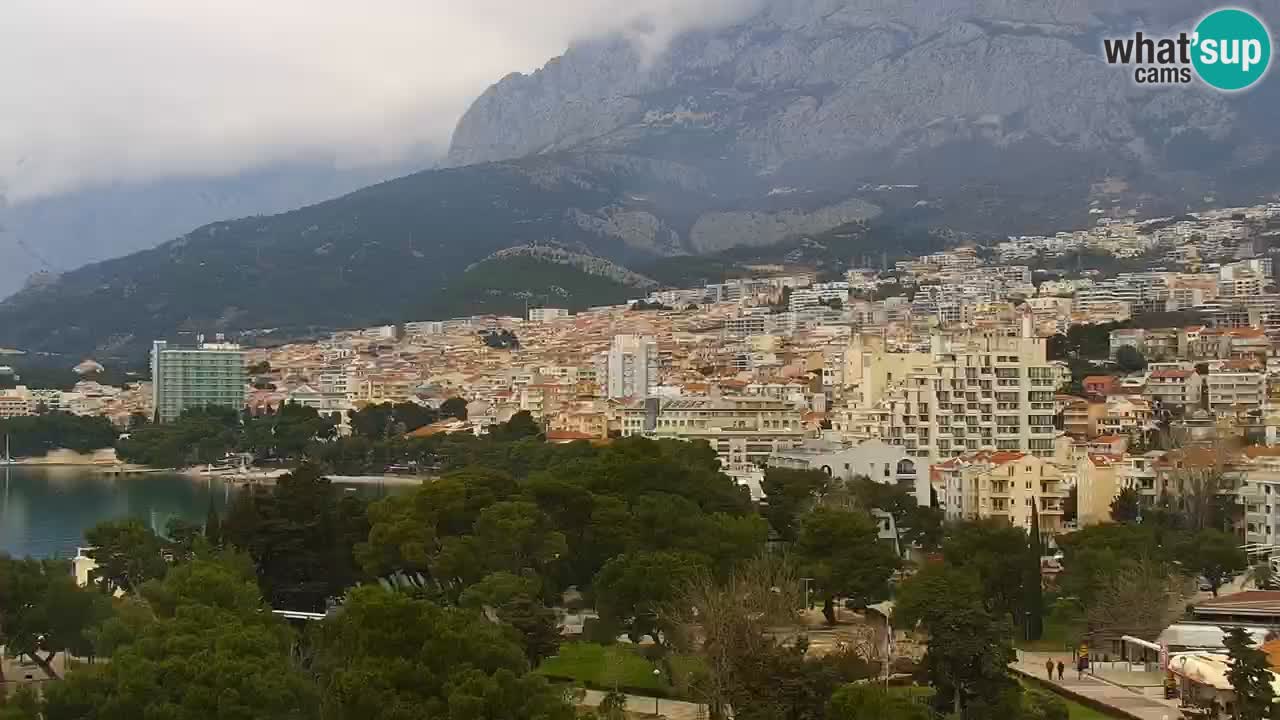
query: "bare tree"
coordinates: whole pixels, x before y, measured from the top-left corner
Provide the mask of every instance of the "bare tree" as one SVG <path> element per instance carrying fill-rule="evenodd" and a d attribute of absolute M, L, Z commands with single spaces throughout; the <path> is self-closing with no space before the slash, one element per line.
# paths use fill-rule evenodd
<path fill-rule="evenodd" d="M 1153 639 L 1178 616 L 1190 591 L 1187 579 L 1175 573 L 1164 563 L 1145 556 L 1123 564 L 1118 571 L 1104 579 L 1094 601 L 1086 610 L 1087 632 L 1092 643 L 1104 639 L 1112 639 L 1127 635 L 1148 639 Z"/>
<path fill-rule="evenodd" d="M 663 612 L 672 631 L 674 645 L 686 651 L 697 651 L 704 659 L 706 671 L 702 677 L 672 679 L 688 683 L 690 692 L 709 707 L 712 718 L 729 717 L 735 700 L 745 696 L 743 664 L 766 655 L 778 646 L 770 628 L 793 628 L 802 602 L 802 583 L 786 555 L 763 555 L 745 563 L 723 583 L 704 573 L 687 585 L 674 603 Z"/>

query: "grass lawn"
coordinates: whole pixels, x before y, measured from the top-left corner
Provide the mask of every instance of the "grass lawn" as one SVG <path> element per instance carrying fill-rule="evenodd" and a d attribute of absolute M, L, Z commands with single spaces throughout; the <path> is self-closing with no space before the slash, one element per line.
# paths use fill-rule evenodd
<path fill-rule="evenodd" d="M 1020 639 L 1015 642 L 1015 646 L 1022 650 L 1032 652 L 1058 652 L 1077 646 L 1083 630 L 1082 625 L 1077 622 L 1064 621 L 1050 614 L 1044 618 L 1044 630 L 1041 640 L 1030 642 Z"/>
<path fill-rule="evenodd" d="M 591 643 L 565 643 L 556 656 L 545 659 L 534 672 L 557 678 L 567 678 L 588 686 L 605 689 L 617 686 L 634 690 L 655 690 L 670 695 L 675 691 L 667 675 L 654 676 L 653 671 L 655 667 L 636 647 L 622 644 L 607 646 Z M 671 657 L 670 663 L 675 673 L 686 675 L 699 667 L 699 659 L 679 655 Z"/>
<path fill-rule="evenodd" d="M 1055 695 L 1065 703 L 1069 712 L 1069 720 L 1116 720 L 1117 716 L 1110 715 L 1081 704 L 1066 696 L 1058 694 L 1047 688 L 1029 683 L 1024 680 L 1019 680 L 1025 689 L 1038 691 Z"/>

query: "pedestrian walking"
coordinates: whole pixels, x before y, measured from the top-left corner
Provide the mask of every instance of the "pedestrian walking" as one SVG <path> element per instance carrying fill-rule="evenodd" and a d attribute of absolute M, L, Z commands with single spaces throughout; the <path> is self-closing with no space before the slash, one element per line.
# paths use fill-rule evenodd
<path fill-rule="evenodd" d="M 1062 682 L 1065 669 L 1064 663 L 1060 659 L 1057 663 L 1057 668 L 1058 678 Z"/>
<path fill-rule="evenodd" d="M 1052 680 L 1053 678 L 1054 662 L 1051 657 L 1050 659 L 1047 659 L 1045 665 L 1048 679 Z"/>
<path fill-rule="evenodd" d="M 1077 664 L 1077 668 L 1078 680 L 1082 680 L 1083 673 L 1087 666 L 1087 659 L 1083 656 L 1078 659 Z"/>

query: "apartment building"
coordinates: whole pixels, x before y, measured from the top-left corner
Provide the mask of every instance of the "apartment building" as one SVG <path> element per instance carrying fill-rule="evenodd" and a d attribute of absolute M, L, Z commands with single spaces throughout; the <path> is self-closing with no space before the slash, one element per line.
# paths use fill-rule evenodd
<path fill-rule="evenodd" d="M 1077 508 L 1077 522 L 1082 527 L 1111 521 L 1110 510 L 1111 504 L 1120 489 L 1118 474 L 1121 458 L 1112 455 L 1089 453 L 1085 453 L 1078 458 L 1076 466 Z"/>
<path fill-rule="evenodd" d="M 656 393 L 659 382 L 658 371 L 658 344 L 652 336 L 630 335 L 617 335 L 612 338 L 609 350 L 596 357 L 596 373 L 602 396 L 612 399 L 653 397 Z"/>
<path fill-rule="evenodd" d="M 1063 506 L 1068 494 L 1061 469 L 1049 461 L 1025 453 L 980 451 L 961 455 L 934 465 L 936 483 L 943 491 L 945 514 L 950 519 L 996 519 L 1017 527 L 1030 528 L 1032 507 L 1036 506 L 1041 532 L 1055 534 L 1063 529 Z"/>
<path fill-rule="evenodd" d="M 214 406 L 239 410 L 245 406 L 247 377 L 243 350 L 237 345 L 226 343 L 200 343 L 194 347 L 170 347 L 167 341 L 154 341 L 151 355 L 153 406 L 160 422 L 170 422 L 189 409 Z"/>
<path fill-rule="evenodd" d="M 931 352 L 889 353 L 882 337 L 860 334 L 853 336 L 846 358 L 844 405 L 834 413 L 833 424 L 852 441 L 876 438 L 901 446 L 916 457 L 936 460 L 979 450 L 1022 452 L 1048 458 L 1054 454 L 1055 389 L 1059 375 L 1046 359 L 1045 339 L 1031 336 L 1031 315 L 1024 313 L 1022 336 L 995 332 L 948 334 L 936 332 L 931 336 Z"/>
<path fill-rule="evenodd" d="M 1240 489 L 1240 499 L 1245 511 L 1245 542 L 1251 544 L 1280 545 L 1280 457 L 1260 457 L 1252 460 Z"/>
<path fill-rule="evenodd" d="M 1224 361 L 1211 363 L 1207 386 L 1209 410 L 1219 416 L 1246 414 L 1260 411 L 1266 399 L 1266 375 L 1256 363 L 1245 361 Z"/>
<path fill-rule="evenodd" d="M 657 398 L 634 401 L 620 409 L 622 436 L 642 435 L 658 438 L 670 438 L 707 442 L 716 452 L 724 467 L 765 466 L 773 453 L 799 446 L 807 435 L 803 423 L 803 408 L 799 404 L 762 397 L 709 395 L 705 396 L 684 396 L 671 399 Z"/>
<path fill-rule="evenodd" d="M 1192 369 L 1170 369 L 1154 369 L 1148 376 L 1143 395 L 1147 399 L 1161 408 L 1181 414 L 1192 408 L 1199 407 L 1202 397 L 1204 378 Z"/>
<path fill-rule="evenodd" d="M 0 419 L 4 419 L 16 417 L 24 417 L 30 415 L 32 409 L 31 394 L 25 386 L 19 386 L 13 389 L 0 392 Z"/>
<path fill-rule="evenodd" d="M 831 477 L 846 481 L 862 476 L 884 484 L 894 484 L 911 494 L 920 506 L 931 505 L 930 471 L 923 462 L 905 452 L 902 446 L 893 445 L 877 440 L 870 440 L 854 446 L 846 446 L 842 443 L 823 440 L 807 440 L 801 446 L 775 452 L 768 459 L 768 466 L 799 470 L 819 470 Z"/>
<path fill-rule="evenodd" d="M 1150 425 L 1152 418 L 1152 411 L 1150 403 L 1140 398 L 1124 396 L 1111 396 L 1106 399 L 1102 416 L 1098 419 L 1097 426 L 1098 433 L 1104 435 L 1134 436 L 1141 433 Z"/>
<path fill-rule="evenodd" d="M 1068 435 L 1079 438 L 1090 438 L 1098 435 L 1098 421 L 1104 415 L 1106 407 L 1105 403 L 1093 401 L 1087 399 L 1070 396 L 1060 396 L 1062 405 L 1063 429 Z"/>

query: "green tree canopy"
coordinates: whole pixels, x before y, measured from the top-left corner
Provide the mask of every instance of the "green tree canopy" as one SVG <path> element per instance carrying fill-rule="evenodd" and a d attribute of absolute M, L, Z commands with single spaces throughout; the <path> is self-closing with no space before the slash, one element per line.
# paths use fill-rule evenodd
<path fill-rule="evenodd" d="M 1147 362 L 1145 357 L 1141 351 L 1130 345 L 1123 345 L 1117 350 L 1115 358 L 1118 368 L 1125 373 L 1133 373 L 1145 369 Z"/>
<path fill-rule="evenodd" d="M 1118 523 L 1132 523 L 1137 521 L 1141 515 L 1141 496 L 1135 488 L 1127 487 L 1122 489 L 1112 501 L 1110 507 L 1110 513 L 1112 520 Z"/>
<path fill-rule="evenodd" d="M 91 629 L 111 615 L 111 602 L 100 593 L 76 587 L 69 562 L 27 559 L 16 560 L 0 552 L 0 644 L 12 655 L 29 657 L 56 678 L 50 662 L 58 652 L 68 651 L 81 656 L 94 655 L 90 641 Z M 4 675 L 0 667 L 0 681 Z"/>
<path fill-rule="evenodd" d="M 98 583 L 104 593 L 131 592 L 148 580 L 163 577 L 167 568 L 162 552 L 164 544 L 162 539 L 135 518 L 102 522 L 86 531 L 85 536 L 87 542 L 92 548 L 87 553 L 98 565 L 90 574 L 92 581 Z"/>
<path fill-rule="evenodd" d="M 649 552 L 641 551 L 622 554 L 608 561 L 596 576 L 594 587 L 597 610 L 603 619 L 625 629 L 634 642 L 640 642 L 645 635 L 652 635 L 656 641 L 661 641 L 659 619 L 665 606 L 674 601 L 680 592 L 702 572 L 706 571 L 704 561 L 699 557 L 669 552 Z"/>
<path fill-rule="evenodd" d="M 441 415 L 445 417 L 451 417 L 462 420 L 467 420 L 467 401 L 460 397 L 455 396 L 447 399 L 441 405 L 439 409 Z"/>
<path fill-rule="evenodd" d="M 773 528 L 784 540 L 793 541 L 796 537 L 799 518 L 813 506 L 817 499 L 827 491 L 831 482 L 830 477 L 820 470 L 796 470 L 780 468 L 768 468 L 765 472 L 762 488 L 765 498 L 763 513 Z"/>
<path fill-rule="evenodd" d="M 1235 718 L 1239 720 L 1270 720 L 1278 715 L 1274 704 L 1276 699 L 1272 683 L 1274 679 L 1266 653 L 1253 646 L 1253 640 L 1245 629 L 1238 627 L 1226 628 L 1224 643 L 1231 661 L 1226 675 L 1234 693 Z"/>
<path fill-rule="evenodd" d="M 1218 591 L 1232 576 L 1248 567 L 1247 556 L 1241 548 L 1238 540 L 1231 534 L 1215 529 L 1205 529 L 1178 543 L 1175 548 L 1175 554 L 1187 571 L 1200 575 L 1207 581 L 1215 597 Z"/>
<path fill-rule="evenodd" d="M 900 560 L 889 546 L 878 539 L 880 525 L 865 511 L 819 507 L 803 518 L 795 549 L 803 571 L 813 578 L 819 590 L 827 596 L 829 604 L 835 596 L 845 596 L 863 604 L 876 602 L 888 596 L 888 578 L 900 566 Z"/>
<path fill-rule="evenodd" d="M 896 627 L 913 627 L 918 623 L 929 633 L 925 667 L 930 683 L 935 689 L 935 708 L 943 713 L 978 706 L 988 707 L 1007 701 L 1010 694 L 1016 696 L 1018 686 L 1008 677 L 1007 668 L 1014 656 L 1010 640 L 1013 631 L 1008 622 L 999 620 L 986 609 L 983 602 L 984 587 L 978 581 L 975 568 L 961 568 L 946 562 L 928 564 L 902 583 L 894 608 L 893 623 Z M 976 717 L 996 716 L 983 712 Z"/>
<path fill-rule="evenodd" d="M 171 569 L 163 581 L 150 582 L 141 589 L 147 605 L 128 600 L 136 608 L 107 623 L 102 634 L 113 639 L 109 661 L 77 669 L 62 682 L 47 687 L 46 720 L 126 720 L 132 718 L 165 718 L 173 720 L 206 720 L 210 718 L 237 718 L 245 720 L 311 719 L 319 710 L 314 683 L 294 665 L 290 653 L 294 637 L 287 627 L 263 609 L 251 577 L 247 577 L 241 564 L 198 559 Z"/>
<path fill-rule="evenodd" d="M 1029 539 L 1025 530 L 991 521 L 982 520 L 959 523 L 949 528 L 947 537 L 942 546 L 942 554 L 948 564 L 973 570 L 982 584 L 987 607 L 995 617 L 1002 618 L 1022 611 L 1026 596 L 1024 585 L 1030 550 Z"/>
<path fill-rule="evenodd" d="M 473 611 L 438 606 L 374 587 L 362 587 L 352 592 L 339 616 L 324 623 L 316 640 L 315 669 L 324 691 L 326 720 L 406 720 L 429 717 L 504 720 L 571 720 L 575 714 L 558 691 L 539 676 L 528 673 L 529 665 L 517 633 L 506 625 L 492 623 Z"/>
<path fill-rule="evenodd" d="M 850 684 L 839 689 L 832 695 L 828 705 L 827 716 L 831 720 L 867 720 L 873 718 L 877 720 L 932 720 L 932 714 L 927 706 L 913 701 L 907 695 L 890 693 L 887 689 L 871 684 Z"/>
<path fill-rule="evenodd" d="M 224 540 L 251 556 L 256 566 L 262 592 L 274 606 L 295 609 L 322 609 L 326 598 L 340 595 L 364 575 L 355 561 L 354 547 L 369 536 L 369 528 L 363 501 L 336 488 L 312 466 L 306 465 L 282 476 L 272 488 L 255 487 L 238 494 L 223 528 Z"/>

